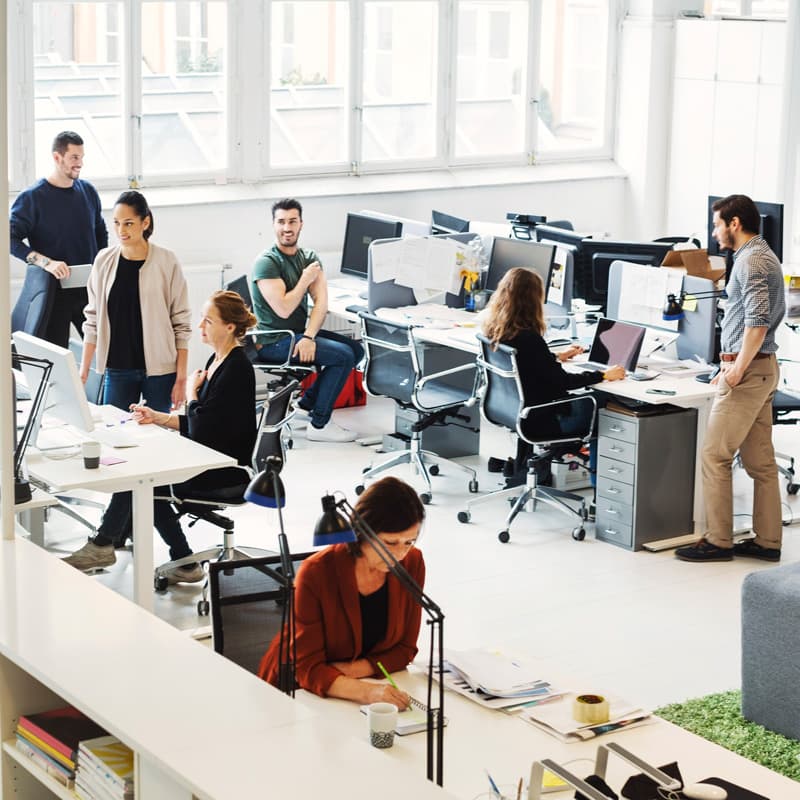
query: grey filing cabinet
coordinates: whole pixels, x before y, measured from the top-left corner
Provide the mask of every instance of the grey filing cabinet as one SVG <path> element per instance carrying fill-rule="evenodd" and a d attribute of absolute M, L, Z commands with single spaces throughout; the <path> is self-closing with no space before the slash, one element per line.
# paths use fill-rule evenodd
<path fill-rule="evenodd" d="M 599 411 L 596 507 L 596 538 L 632 550 L 640 550 L 646 542 L 687 534 L 693 532 L 693 505 L 697 415 L 696 409 L 683 409 L 667 406 L 654 415 L 633 416 L 608 409 Z"/>

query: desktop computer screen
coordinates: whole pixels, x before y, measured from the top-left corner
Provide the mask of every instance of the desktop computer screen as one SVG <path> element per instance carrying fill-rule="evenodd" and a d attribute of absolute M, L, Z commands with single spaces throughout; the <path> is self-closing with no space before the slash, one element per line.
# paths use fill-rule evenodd
<path fill-rule="evenodd" d="M 469 221 L 436 210 L 432 210 L 431 215 L 431 232 L 436 235 L 444 234 L 463 233 L 469 232 Z"/>
<path fill-rule="evenodd" d="M 550 287 L 552 270 L 556 247 L 550 244 L 507 238 L 494 237 L 490 257 L 485 288 L 491 291 L 495 290 L 503 276 L 512 268 L 520 267 L 536 271 L 542 279 L 546 299 Z"/>
<path fill-rule="evenodd" d="M 359 213 L 348 213 L 342 255 L 341 269 L 342 273 L 366 279 L 368 270 L 368 251 L 371 241 L 378 240 L 396 238 L 401 235 L 402 223 L 395 219 L 382 219 Z"/>

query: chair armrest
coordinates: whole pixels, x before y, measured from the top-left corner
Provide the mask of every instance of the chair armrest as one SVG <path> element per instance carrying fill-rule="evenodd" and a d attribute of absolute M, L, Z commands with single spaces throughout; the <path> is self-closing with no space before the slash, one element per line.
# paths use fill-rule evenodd
<path fill-rule="evenodd" d="M 587 392 L 582 394 L 570 395 L 569 397 L 556 400 L 546 403 L 523 407 L 520 413 L 520 420 L 526 419 L 530 413 L 536 410 L 547 409 L 554 409 L 558 406 L 567 406 L 573 404 L 589 402 L 592 404 L 593 410 L 590 426 L 582 438 L 590 436 L 594 428 L 594 420 L 596 416 L 597 406 L 596 398 L 590 393 Z"/>
<path fill-rule="evenodd" d="M 425 384 L 433 380 L 450 375 L 455 374 L 469 370 L 478 370 L 477 364 L 474 363 L 470 364 L 465 364 L 449 369 L 423 376 L 417 382 L 417 388 L 424 388 Z"/>
<path fill-rule="evenodd" d="M 258 335 L 274 335 L 287 336 L 292 340 L 296 334 L 291 329 L 260 329 L 255 328 L 247 330 L 246 337 L 254 337 Z M 259 366 L 269 368 L 282 367 L 284 368 L 289 367 L 292 355 L 292 349 L 290 348 L 287 358 L 282 362 L 276 362 L 271 364 L 263 363 Z"/>

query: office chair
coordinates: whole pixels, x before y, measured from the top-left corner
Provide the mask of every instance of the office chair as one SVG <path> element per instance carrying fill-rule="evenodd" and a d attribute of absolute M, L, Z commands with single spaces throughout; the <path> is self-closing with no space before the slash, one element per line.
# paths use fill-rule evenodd
<path fill-rule="evenodd" d="M 244 493 L 253 475 L 263 469 L 267 458 L 276 454 L 285 463 L 286 450 L 281 435 L 281 431 L 294 414 L 289 405 L 292 396 L 298 385 L 293 381 L 272 394 L 261 410 L 256 441 L 252 455 L 251 469 L 240 468 L 241 482 L 232 486 L 178 495 L 172 485 L 169 496 L 156 496 L 154 500 L 171 503 L 180 516 L 186 515 L 191 518 L 190 527 L 201 519 L 223 530 L 223 542 L 216 546 L 158 566 L 154 573 L 154 587 L 157 592 L 165 592 L 168 585 L 167 573 L 177 567 L 195 563 L 226 562 L 242 557 L 249 558 L 271 554 L 271 551 L 256 548 L 235 546 L 233 520 L 218 513 L 229 507 L 245 505 Z M 197 604 L 198 615 L 204 616 L 209 613 L 208 592 L 208 578 L 203 583 L 201 600 Z"/>
<path fill-rule="evenodd" d="M 285 589 L 262 568 L 266 566 L 281 573 L 281 559 L 279 554 L 257 558 L 210 563 L 209 570 L 213 645 L 215 651 L 252 673 L 256 675 L 261 660 L 275 635 L 279 632 L 282 624 Z M 295 573 L 311 552 L 291 555 Z"/>
<path fill-rule="evenodd" d="M 688 241 L 692 243 L 697 249 L 701 248 L 701 241 L 695 237 L 677 236 L 666 236 L 653 239 L 652 241 L 675 244 L 684 243 Z"/>
<path fill-rule="evenodd" d="M 58 285 L 58 281 L 51 274 L 37 266 L 29 265 L 26 270 L 24 283 L 20 294 L 14 306 L 11 316 L 11 332 L 23 331 L 39 338 L 45 338 L 48 323 L 52 310 Z"/>
<path fill-rule="evenodd" d="M 412 435 L 408 447 L 379 464 L 363 470 L 362 481 L 367 480 L 396 465 L 410 464 L 416 473 L 422 476 L 427 490 L 419 495 L 423 503 L 430 503 L 432 496 L 431 475 L 437 475 L 441 466 L 452 466 L 469 475 L 469 492 L 478 492 L 476 471 L 421 448 L 421 432 L 432 425 L 456 425 L 469 420 L 458 411 L 474 404 L 479 374 L 474 364 L 467 364 L 428 375 L 423 374 L 412 326 L 381 319 L 365 312 L 360 313 L 362 340 L 366 350 L 365 387 L 371 395 L 390 397 L 400 408 L 417 410 L 419 419 L 412 426 Z M 471 388 L 460 388 L 451 381 L 453 377 L 466 372 L 474 374 Z M 356 487 L 356 493 L 361 494 L 365 488 L 363 482 Z"/>
<path fill-rule="evenodd" d="M 521 439 L 534 447 L 534 456 L 529 458 L 526 485 L 496 491 L 469 501 L 466 510 L 458 513 L 458 520 L 463 523 L 470 523 L 472 506 L 499 498 L 507 498 L 514 503 L 498 536 L 499 541 L 505 543 L 510 539 L 510 524 L 531 500 L 535 511 L 536 502 L 542 501 L 578 518 L 580 523 L 572 530 L 573 539 L 580 541 L 585 538 L 584 522 L 588 519 L 585 498 L 578 494 L 538 485 L 536 471 L 568 454 L 577 453 L 591 438 L 596 408 L 595 398 L 589 394 L 578 395 L 533 406 L 525 406 L 515 349 L 501 344 L 494 351 L 489 339 L 478 333 L 481 351 L 477 362 L 485 377 L 481 400 L 481 411 L 486 420 L 516 433 Z M 592 423 L 584 433 L 555 437 L 551 434 L 540 437 L 525 435 L 520 422 L 528 418 L 551 422 L 554 415 L 580 409 L 581 405 L 590 406 Z M 578 508 L 571 507 L 566 501 L 577 502 Z"/>

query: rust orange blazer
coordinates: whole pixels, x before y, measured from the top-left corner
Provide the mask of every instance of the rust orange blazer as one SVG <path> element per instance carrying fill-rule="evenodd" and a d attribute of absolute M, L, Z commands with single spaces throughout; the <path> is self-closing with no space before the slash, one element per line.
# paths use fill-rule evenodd
<path fill-rule="evenodd" d="M 297 573 L 295 598 L 296 624 L 297 681 L 300 687 L 325 697 L 330 686 L 341 673 L 329 662 L 357 660 L 362 650 L 362 626 L 358 592 L 355 577 L 354 558 L 343 544 L 336 544 L 314 554 L 304 561 Z M 421 622 L 421 609 L 390 573 L 387 577 L 388 589 L 388 615 L 386 636 L 366 656 L 376 675 L 380 674 L 376 661 L 380 661 L 390 673 L 403 669 L 412 661 L 417 652 L 416 644 Z M 272 684 L 277 684 L 278 662 L 278 635 L 261 660 L 258 675 Z M 421 551 L 413 548 L 401 562 L 420 586 L 424 585 L 425 567 Z"/>

